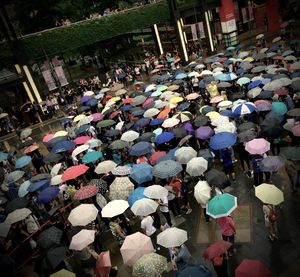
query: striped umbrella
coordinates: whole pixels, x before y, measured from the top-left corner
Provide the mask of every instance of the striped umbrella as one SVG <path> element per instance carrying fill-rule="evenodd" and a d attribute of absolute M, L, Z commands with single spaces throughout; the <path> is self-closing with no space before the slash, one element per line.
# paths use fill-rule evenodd
<path fill-rule="evenodd" d="M 240 116 L 245 114 L 249 114 L 256 110 L 256 106 L 253 103 L 249 102 L 245 102 L 247 103 L 240 104 L 233 107 L 232 110 L 234 114 Z"/>

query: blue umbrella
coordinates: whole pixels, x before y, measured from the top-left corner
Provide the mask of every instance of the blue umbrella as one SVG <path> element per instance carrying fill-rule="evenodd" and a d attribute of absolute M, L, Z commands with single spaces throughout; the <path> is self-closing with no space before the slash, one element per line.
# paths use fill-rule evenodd
<path fill-rule="evenodd" d="M 133 190 L 130 194 L 128 198 L 128 202 L 130 206 L 131 207 L 132 207 L 134 203 L 138 200 L 145 198 L 145 196 L 143 195 L 145 188 L 146 187 L 140 187 L 136 188 L 134 191 Z"/>
<path fill-rule="evenodd" d="M 69 118 L 64 118 L 60 120 L 60 124 L 63 125 L 71 121 Z"/>
<path fill-rule="evenodd" d="M 58 143 L 54 145 L 51 151 L 53 153 L 59 153 L 64 152 L 76 147 L 76 144 L 72 141 L 66 140 L 68 141 L 63 141 Z"/>
<path fill-rule="evenodd" d="M 142 128 L 148 125 L 150 121 L 150 119 L 148 118 L 142 118 L 140 119 L 134 123 L 134 129 L 136 129 L 137 130 Z"/>
<path fill-rule="evenodd" d="M 180 73 L 176 75 L 175 78 L 176 80 L 180 80 L 186 78 L 187 78 L 187 74 L 183 73 Z"/>
<path fill-rule="evenodd" d="M 210 140 L 210 146 L 213 150 L 217 150 L 229 147 L 235 144 L 237 138 L 235 134 L 228 132 L 222 132 L 215 134 Z"/>
<path fill-rule="evenodd" d="M 146 154 L 151 153 L 153 149 L 153 146 L 148 142 L 143 141 L 135 144 L 129 149 L 129 154 L 133 156 L 142 156 Z"/>
<path fill-rule="evenodd" d="M 156 119 L 152 119 L 150 122 L 150 126 L 156 126 L 162 124 L 164 121 L 164 119 L 160 118 L 154 118 Z"/>
<path fill-rule="evenodd" d="M 125 105 L 121 107 L 120 110 L 124 112 L 127 111 L 129 111 L 134 107 L 130 105 Z"/>
<path fill-rule="evenodd" d="M 24 156 L 23 156 L 16 160 L 15 164 L 15 168 L 18 169 L 22 168 L 30 163 L 32 158 L 30 156 L 26 155 Z"/>
<path fill-rule="evenodd" d="M 97 100 L 94 98 L 90 99 L 86 104 L 88 106 L 92 107 L 97 105 Z"/>
<path fill-rule="evenodd" d="M 253 103 L 249 102 L 245 102 L 247 103 L 242 103 L 233 107 L 232 109 L 233 113 L 234 114 L 238 116 L 244 115 L 245 114 L 249 114 L 256 110 L 256 106 Z"/>
<path fill-rule="evenodd" d="M 90 110 L 90 107 L 88 106 L 82 106 L 78 108 L 78 112 L 80 113 L 84 111 Z"/>
<path fill-rule="evenodd" d="M 189 102 L 184 102 L 180 104 L 177 108 L 177 110 L 182 111 L 187 110 L 185 109 L 189 108 L 190 104 Z"/>
<path fill-rule="evenodd" d="M 229 46 L 229 48 L 228 46 L 226 50 L 228 51 L 232 51 L 236 49 L 234 46 Z"/>
<path fill-rule="evenodd" d="M 219 74 L 216 76 L 215 77 L 216 80 L 223 81 L 230 81 L 230 79 L 229 75 L 225 73 L 220 73 L 222 74 Z"/>
<path fill-rule="evenodd" d="M 19 197 L 23 197 L 29 193 L 28 188 L 30 185 L 31 184 L 30 181 L 27 181 L 23 182 L 20 186 L 18 191 L 18 195 Z"/>
<path fill-rule="evenodd" d="M 152 166 L 147 163 L 142 163 L 133 166 L 132 169 L 130 176 L 136 183 L 141 184 L 147 182 L 152 181 L 153 177 L 152 172 Z"/>
<path fill-rule="evenodd" d="M 86 164 L 96 162 L 98 160 L 103 158 L 103 156 L 102 152 L 96 151 L 90 151 L 92 152 L 88 152 L 83 156 L 82 161 L 82 162 Z"/>
<path fill-rule="evenodd" d="M 0 162 L 1 162 L 7 159 L 8 155 L 8 154 L 4 152 L 0 152 Z"/>
<path fill-rule="evenodd" d="M 37 190 L 46 188 L 49 184 L 49 180 L 45 179 L 44 179 L 42 180 L 41 180 L 37 182 L 31 183 L 29 187 L 26 189 L 30 192 L 33 192 Z"/>
<path fill-rule="evenodd" d="M 77 136 L 87 131 L 90 127 L 90 126 L 89 124 L 85 124 L 79 127 L 79 128 L 75 130 L 75 135 Z"/>
<path fill-rule="evenodd" d="M 56 197 L 60 190 L 59 188 L 55 186 L 45 188 L 38 196 L 37 199 L 37 203 L 42 204 L 48 203 L 50 202 Z"/>
<path fill-rule="evenodd" d="M 276 124 L 280 123 L 281 124 L 284 120 L 285 119 L 284 115 L 281 114 L 273 111 L 270 111 L 270 112 L 266 114 L 265 119 L 267 119 L 271 122 L 272 121 Z"/>
<path fill-rule="evenodd" d="M 176 136 L 171 132 L 164 132 L 162 133 L 155 138 L 155 143 L 160 144 L 162 144 L 170 141 Z"/>
<path fill-rule="evenodd" d="M 241 68 L 238 68 L 236 71 L 237 76 L 238 75 L 241 75 L 245 73 L 245 69 Z"/>
<path fill-rule="evenodd" d="M 263 91 L 256 97 L 262 99 L 267 99 L 272 98 L 273 94 L 272 91 Z"/>
<path fill-rule="evenodd" d="M 201 265 L 185 265 L 180 271 L 176 272 L 175 277 L 210 277 L 214 276 L 212 274 L 205 266 Z"/>
<path fill-rule="evenodd" d="M 258 86 L 263 82 L 261 80 L 257 80 L 255 81 L 254 81 L 248 84 L 248 90 L 249 90 Z"/>

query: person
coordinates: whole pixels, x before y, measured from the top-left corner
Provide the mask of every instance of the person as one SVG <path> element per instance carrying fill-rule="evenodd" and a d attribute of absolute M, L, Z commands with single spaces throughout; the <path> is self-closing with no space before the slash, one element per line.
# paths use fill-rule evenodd
<path fill-rule="evenodd" d="M 234 182 L 236 181 L 235 176 L 235 175 L 232 158 L 232 151 L 228 148 L 226 148 L 220 151 L 220 153 L 221 163 L 222 161 L 224 171 L 228 178 L 231 176 Z"/>
<path fill-rule="evenodd" d="M 251 163 L 253 171 L 254 182 L 254 186 L 256 186 L 260 185 L 263 181 L 263 172 L 261 171 L 260 164 L 263 159 L 263 156 L 261 155 L 253 155 L 251 158 Z"/>
<path fill-rule="evenodd" d="M 161 212 L 164 216 L 169 227 L 172 227 L 171 217 L 170 216 L 168 200 L 167 196 L 165 196 L 158 200 L 159 207 Z"/>
<path fill-rule="evenodd" d="M 151 215 L 144 216 L 141 222 L 141 228 L 144 234 L 145 234 L 149 237 L 150 237 L 153 244 L 154 248 L 156 248 L 156 244 L 157 230 L 153 225 L 154 224 L 154 220 Z"/>
<path fill-rule="evenodd" d="M 231 256 L 232 256 L 233 252 L 235 252 L 235 249 L 233 245 L 234 243 L 236 230 L 235 230 L 233 218 L 230 216 L 227 216 L 223 217 L 217 218 L 217 223 L 219 226 L 221 230 L 223 240 L 230 242 L 232 245 L 228 250 L 228 255 Z"/>
<path fill-rule="evenodd" d="M 268 229 L 269 233 L 269 239 L 272 241 L 274 241 L 274 239 L 278 239 L 277 218 L 278 219 L 277 213 L 275 209 L 275 206 L 270 204 L 264 204 L 263 207 L 264 217 L 265 221 L 265 225 Z"/>
<path fill-rule="evenodd" d="M 109 225 L 111 231 L 113 235 L 118 243 L 119 246 L 121 247 L 126 237 L 126 235 L 124 231 L 122 229 L 120 225 L 120 219 L 117 217 L 113 217 L 110 222 Z"/>
<path fill-rule="evenodd" d="M 179 271 L 184 268 L 184 267 L 190 263 L 192 257 L 188 249 L 185 245 L 185 244 L 180 245 L 182 246 L 173 247 L 170 251 L 171 259 L 173 270 L 177 271 L 177 270 Z"/>
<path fill-rule="evenodd" d="M 228 277 L 227 266 L 227 260 L 224 254 L 215 257 L 211 260 L 214 268 L 216 272 L 218 277 Z"/>

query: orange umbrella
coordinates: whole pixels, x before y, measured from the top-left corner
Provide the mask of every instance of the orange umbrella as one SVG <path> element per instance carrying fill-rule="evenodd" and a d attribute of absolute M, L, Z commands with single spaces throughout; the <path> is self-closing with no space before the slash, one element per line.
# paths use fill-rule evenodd
<path fill-rule="evenodd" d="M 169 109 L 164 109 L 163 111 L 158 114 L 157 118 L 161 118 L 165 119 L 167 117 L 171 110 Z"/>
<path fill-rule="evenodd" d="M 125 104 L 130 104 L 132 102 L 132 98 L 124 98 L 126 99 L 122 99 L 122 102 Z"/>
<path fill-rule="evenodd" d="M 101 252 L 98 257 L 96 263 L 96 276 L 99 277 L 109 277 L 110 272 L 111 268 L 111 264 L 110 253 L 109 251 L 104 251 L 106 252 Z"/>
<path fill-rule="evenodd" d="M 88 166 L 81 164 L 79 165 L 73 166 L 69 168 L 63 173 L 62 178 L 63 181 L 71 180 L 77 178 L 79 176 L 84 174 L 89 168 Z"/>
<path fill-rule="evenodd" d="M 25 148 L 24 152 L 25 154 L 30 153 L 38 149 L 39 147 L 39 145 L 38 144 L 34 144 L 32 145 L 31 145 L 26 148 Z"/>
<path fill-rule="evenodd" d="M 274 56 L 273 59 L 276 60 L 284 60 L 284 57 L 282 56 Z"/>

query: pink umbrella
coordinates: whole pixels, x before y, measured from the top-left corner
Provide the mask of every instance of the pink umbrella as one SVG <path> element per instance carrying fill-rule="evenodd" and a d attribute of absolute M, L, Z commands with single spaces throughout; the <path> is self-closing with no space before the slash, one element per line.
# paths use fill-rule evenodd
<path fill-rule="evenodd" d="M 92 116 L 92 120 L 93 122 L 97 122 L 103 119 L 104 115 L 101 113 L 95 113 L 90 116 Z"/>
<path fill-rule="evenodd" d="M 197 93 L 192 93 L 188 94 L 185 98 L 188 100 L 193 100 L 197 99 L 200 95 Z"/>
<path fill-rule="evenodd" d="M 109 251 L 104 251 L 106 252 L 101 252 L 98 257 L 96 263 L 96 276 L 99 277 L 109 277 L 110 272 L 111 268 L 111 264 L 110 253 Z"/>
<path fill-rule="evenodd" d="M 147 105 L 148 105 L 153 102 L 153 98 L 149 98 L 147 99 L 146 99 L 142 106 L 143 106 L 144 109 Z"/>
<path fill-rule="evenodd" d="M 76 191 L 74 195 L 74 199 L 82 200 L 85 199 L 89 198 L 97 194 L 99 190 L 99 188 L 95 185 L 89 185 L 85 186 Z"/>
<path fill-rule="evenodd" d="M 32 145 L 31 145 L 26 148 L 25 148 L 24 152 L 25 154 L 30 153 L 38 149 L 39 147 L 39 145 L 38 144 L 34 144 Z"/>
<path fill-rule="evenodd" d="M 210 103 L 216 103 L 220 102 L 224 100 L 224 97 L 220 95 L 213 97 L 210 101 Z"/>
<path fill-rule="evenodd" d="M 294 125 L 291 129 L 292 133 L 293 131 L 294 136 L 300 137 L 300 124 L 296 124 L 298 125 Z"/>
<path fill-rule="evenodd" d="M 270 150 L 270 143 L 266 140 L 262 138 L 256 138 L 258 139 L 254 139 L 246 143 L 246 145 L 245 150 L 251 154 L 257 154 L 261 155 Z"/>
<path fill-rule="evenodd" d="M 126 264 L 130 266 L 133 266 L 137 260 L 141 257 L 146 254 L 152 253 L 154 251 L 151 239 L 147 236 L 139 232 L 137 232 L 131 235 L 127 236 L 126 236 L 125 240 L 120 250 L 123 260 L 124 264 Z"/>
<path fill-rule="evenodd" d="M 48 134 L 44 136 L 42 141 L 47 143 L 48 142 L 53 138 L 54 134 L 48 133 L 50 134 Z"/>
<path fill-rule="evenodd" d="M 91 139 L 91 137 L 89 136 L 80 136 L 73 140 L 77 145 L 85 144 L 87 141 Z"/>
<path fill-rule="evenodd" d="M 282 23 L 281 22 L 280 28 L 285 28 L 290 24 L 288 23 L 290 22 L 286 21 Z"/>
<path fill-rule="evenodd" d="M 71 180 L 77 178 L 79 176 L 83 175 L 89 168 L 88 166 L 81 164 L 79 165 L 73 166 L 69 168 L 63 173 L 62 178 L 63 181 Z"/>
<path fill-rule="evenodd" d="M 270 277 L 273 275 L 272 274 L 268 268 L 258 260 L 246 259 L 245 258 L 235 270 L 235 277 Z"/>

